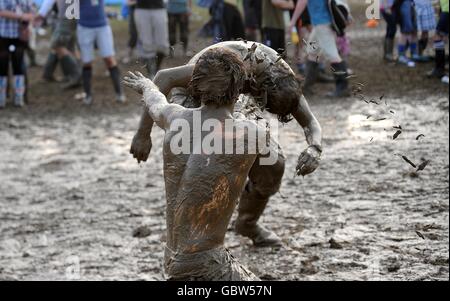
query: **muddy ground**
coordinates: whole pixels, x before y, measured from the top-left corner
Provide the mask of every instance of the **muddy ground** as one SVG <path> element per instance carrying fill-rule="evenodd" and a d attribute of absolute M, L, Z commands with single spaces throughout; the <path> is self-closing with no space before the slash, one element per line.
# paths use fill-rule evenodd
<path fill-rule="evenodd" d="M 287 168 L 281 191 L 271 201 L 262 222 L 281 236 L 285 244 L 281 250 L 253 248 L 249 240 L 234 234 L 230 227 L 225 245 L 245 264 L 263 279 L 290 280 L 449 280 L 449 110 L 448 86 L 424 78 L 423 74 L 431 65 L 421 65 L 414 69 L 386 64 L 380 59 L 382 28 L 367 30 L 360 19 L 350 31 L 354 48 L 349 62 L 357 77 L 352 84 L 363 83 L 366 97 L 380 103 L 367 104 L 355 97 L 341 100 L 331 100 L 322 96 L 333 85 L 318 85 L 316 96 L 308 98 L 312 109 L 322 124 L 324 132 L 324 153 L 321 167 L 316 173 L 305 178 L 293 178 L 297 157 L 307 144 L 298 124 L 291 123 L 281 128 L 280 141 L 287 157 Z M 129 102 L 124 105 L 114 104 L 111 84 L 100 61 L 95 71 L 95 104 L 85 108 L 74 96 L 78 91 L 61 91 L 57 85 L 40 82 L 40 68 L 30 70 L 30 103 L 26 108 L 18 110 L 10 107 L 0 112 L 0 279 L 21 280 L 164 280 L 162 265 L 165 224 L 165 199 L 162 170 L 161 142 L 162 130 L 155 129 L 152 137 L 154 145 L 149 163 L 138 165 L 127 152 L 139 119 L 141 107 L 137 97 L 128 90 Z M 125 54 L 126 30 L 124 25 L 114 22 L 117 47 L 121 56 Z M 424 160 L 432 160 L 424 171 L 418 172 L 396 154 L 405 155 L 417 164 Z M 198 39 L 192 33 L 192 51 L 209 42 Z M 166 66 L 179 65 L 188 59 L 179 57 L 166 61 Z M 133 232 L 142 225 L 148 237 L 133 238 Z M 395 141 L 391 138 L 399 124 L 404 132 Z M 40 55 L 44 59 L 47 44 L 42 40 Z M 122 70 L 139 68 L 134 65 L 122 65 Z M 426 136 L 416 140 L 421 133 Z"/>

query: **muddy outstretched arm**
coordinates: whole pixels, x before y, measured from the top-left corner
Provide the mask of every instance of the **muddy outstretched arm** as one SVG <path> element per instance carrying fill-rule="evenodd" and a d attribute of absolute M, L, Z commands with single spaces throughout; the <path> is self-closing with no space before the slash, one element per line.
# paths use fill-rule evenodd
<path fill-rule="evenodd" d="M 142 93 L 145 106 L 145 110 L 150 116 L 153 121 L 161 128 L 165 130 L 169 128 L 171 120 L 176 112 L 183 110 L 183 107 L 173 104 L 168 104 L 166 97 L 152 81 L 138 72 L 134 73 L 130 72 L 128 74 L 124 79 L 123 83 L 127 86 Z"/>
<path fill-rule="evenodd" d="M 191 79 L 194 65 L 187 65 L 185 66 L 162 70 L 158 72 L 154 79 L 154 83 L 166 97 L 174 87 L 187 87 Z M 130 152 L 137 160 L 139 164 L 142 161 L 146 162 L 150 153 L 152 145 L 150 137 L 154 121 L 147 110 L 143 110 L 138 130 L 133 139 Z M 142 95 L 142 91 L 134 89 L 134 90 Z"/>
<path fill-rule="evenodd" d="M 322 130 L 320 124 L 311 111 L 307 102 L 305 98 L 302 95 L 297 111 L 293 113 L 294 117 L 302 127 L 304 130 L 307 142 L 309 146 L 306 150 L 302 152 L 298 160 L 297 170 L 297 174 L 303 176 L 311 173 L 315 171 L 318 167 L 320 162 L 322 151 Z"/>

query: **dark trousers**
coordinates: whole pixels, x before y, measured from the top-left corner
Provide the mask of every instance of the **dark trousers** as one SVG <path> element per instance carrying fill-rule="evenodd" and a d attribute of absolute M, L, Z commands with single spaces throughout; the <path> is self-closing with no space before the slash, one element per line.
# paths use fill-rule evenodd
<path fill-rule="evenodd" d="M 230 40 L 245 39 L 245 30 L 244 21 L 240 12 L 236 6 L 226 3 L 225 2 L 223 13 L 223 22 L 225 30 L 223 40 L 225 41 Z"/>
<path fill-rule="evenodd" d="M 129 34 L 128 47 L 133 49 L 136 48 L 138 40 L 138 35 L 135 20 L 134 16 L 135 6 L 129 6 L 129 12 L 128 23 Z"/>
<path fill-rule="evenodd" d="M 244 8 L 245 27 L 251 29 L 256 30 L 261 28 L 262 20 L 262 2 L 259 0 L 244 0 L 243 4 Z"/>
<path fill-rule="evenodd" d="M 270 47 L 280 53 L 283 53 L 286 47 L 286 42 L 285 31 L 281 29 L 269 28 L 263 28 L 263 41 L 266 46 Z"/>
<path fill-rule="evenodd" d="M 390 14 L 385 12 L 386 11 L 382 11 L 382 15 L 387 24 L 386 33 L 386 38 L 389 39 L 394 39 L 396 35 L 397 29 L 397 23 L 398 23 L 396 15 L 394 12 Z"/>
<path fill-rule="evenodd" d="M 9 67 L 10 61 L 13 69 L 13 75 L 24 75 L 25 71 L 24 54 L 27 47 L 26 43 L 18 39 L 14 39 L 4 38 L 0 37 L 0 76 L 8 76 Z"/>
<path fill-rule="evenodd" d="M 177 32 L 179 29 L 180 42 L 182 42 L 185 49 L 187 49 L 188 44 L 189 32 L 189 15 L 187 14 L 173 14 L 169 13 L 168 15 L 169 19 L 169 37 L 170 45 L 173 46 L 177 43 Z"/>

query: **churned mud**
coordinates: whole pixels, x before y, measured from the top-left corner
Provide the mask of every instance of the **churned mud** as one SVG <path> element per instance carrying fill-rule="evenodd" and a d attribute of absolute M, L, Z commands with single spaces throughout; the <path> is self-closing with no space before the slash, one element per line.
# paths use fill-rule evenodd
<path fill-rule="evenodd" d="M 294 176 L 297 157 L 307 144 L 299 125 L 291 122 L 280 129 L 280 142 L 287 157 L 287 169 L 281 190 L 272 200 L 261 222 L 281 236 L 286 246 L 281 249 L 255 249 L 248 239 L 235 235 L 230 224 L 225 244 L 238 259 L 265 280 L 449 280 L 449 111 L 448 86 L 425 79 L 422 74 L 432 66 L 425 64 L 413 69 L 383 63 L 380 58 L 382 29 L 369 30 L 357 24 L 350 33 L 353 38 L 353 50 L 350 65 L 357 75 L 351 84 L 365 96 L 339 100 L 330 100 L 322 97 L 333 85 L 321 85 L 316 88 L 317 96 L 308 99 L 324 130 L 324 153 L 320 170 L 304 178 Z M 137 96 L 128 91 L 129 101 L 126 105 L 115 104 L 109 78 L 104 75 L 104 67 L 98 63 L 95 76 L 95 104 L 87 109 L 74 97 L 77 91 L 62 92 L 56 84 L 43 84 L 39 79 L 40 69 L 31 69 L 30 103 L 24 110 L 9 108 L 0 112 L 0 280 L 163 280 L 163 257 L 165 234 L 165 198 L 162 168 L 162 131 L 155 128 L 153 135 L 153 149 L 148 163 L 138 165 L 127 152 L 138 122 L 141 107 Z M 117 47 L 124 52 L 126 28 L 118 28 Z M 418 166 L 429 159 L 429 164 L 420 172 L 404 159 Z M 167 66 L 178 65 L 187 60 L 178 58 L 166 62 Z M 207 41 L 196 41 L 192 45 L 203 46 Z M 122 70 L 133 69 L 137 66 L 122 66 Z"/>

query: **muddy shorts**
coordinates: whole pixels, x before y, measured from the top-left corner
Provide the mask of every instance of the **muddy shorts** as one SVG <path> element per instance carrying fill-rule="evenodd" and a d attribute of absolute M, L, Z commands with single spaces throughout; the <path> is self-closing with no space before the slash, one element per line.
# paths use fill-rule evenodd
<path fill-rule="evenodd" d="M 57 21 L 57 23 L 52 35 L 50 43 L 52 49 L 53 48 L 64 47 L 68 49 L 74 49 L 76 42 L 76 29 L 77 25 L 76 20 L 62 19 Z"/>
<path fill-rule="evenodd" d="M 179 254 L 166 247 L 165 252 L 165 270 L 167 280 L 172 281 L 259 281 L 260 279 L 237 261 L 226 248 L 221 248 L 190 254 Z"/>

